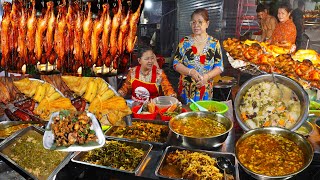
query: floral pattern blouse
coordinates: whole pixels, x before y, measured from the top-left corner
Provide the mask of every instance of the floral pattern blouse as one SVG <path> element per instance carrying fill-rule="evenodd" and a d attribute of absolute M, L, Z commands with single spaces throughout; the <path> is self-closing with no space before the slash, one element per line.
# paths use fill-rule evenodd
<path fill-rule="evenodd" d="M 198 51 L 195 45 L 194 38 L 191 36 L 185 36 L 180 42 L 175 53 L 173 63 L 173 67 L 180 63 L 189 68 L 194 69 L 203 75 L 212 70 L 216 67 L 219 67 L 222 71 L 224 70 L 223 63 L 223 59 L 222 55 L 221 48 L 219 41 L 211 36 L 208 37 L 206 44 L 202 52 L 198 52 Z M 181 75 L 179 80 L 178 93 L 185 102 L 186 104 L 190 102 L 189 97 L 196 101 L 201 100 L 212 100 L 213 83 L 214 82 L 210 81 L 204 86 L 200 88 L 196 88 L 196 82 L 189 76 Z"/>
<path fill-rule="evenodd" d="M 295 44 L 296 38 L 297 33 L 296 28 L 292 20 L 293 19 L 290 19 L 283 23 L 278 23 L 273 32 L 272 37 L 272 42 L 270 43 L 274 44 L 284 42 L 288 42 L 292 44 Z"/>

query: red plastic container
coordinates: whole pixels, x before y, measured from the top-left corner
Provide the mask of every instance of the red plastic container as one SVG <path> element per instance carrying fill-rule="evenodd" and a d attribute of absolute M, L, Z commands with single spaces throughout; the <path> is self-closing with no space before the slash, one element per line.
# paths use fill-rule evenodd
<path fill-rule="evenodd" d="M 132 107 L 133 118 L 136 118 L 148 120 L 152 120 L 156 119 L 158 113 L 158 109 L 155 105 L 155 113 L 151 114 L 137 114 L 137 111 L 140 109 L 141 105 L 136 106 Z"/>
<path fill-rule="evenodd" d="M 167 108 L 159 110 L 159 114 L 161 118 L 161 120 L 165 121 L 169 121 L 172 117 L 171 116 L 167 116 L 163 115 L 168 109 L 169 108 Z M 181 113 L 187 112 L 188 111 L 184 108 L 182 108 L 181 111 Z"/>

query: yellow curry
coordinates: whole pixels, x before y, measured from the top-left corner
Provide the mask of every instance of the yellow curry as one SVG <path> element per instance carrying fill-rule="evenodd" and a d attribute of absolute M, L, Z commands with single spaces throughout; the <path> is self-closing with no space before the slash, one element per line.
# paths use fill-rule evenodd
<path fill-rule="evenodd" d="M 171 128 L 176 132 L 183 135 L 190 137 L 198 137 L 196 138 L 205 137 L 210 137 L 219 135 L 225 132 L 226 132 L 226 127 L 221 123 L 215 120 L 209 118 L 201 117 L 186 117 L 182 119 L 173 119 L 171 123 Z"/>

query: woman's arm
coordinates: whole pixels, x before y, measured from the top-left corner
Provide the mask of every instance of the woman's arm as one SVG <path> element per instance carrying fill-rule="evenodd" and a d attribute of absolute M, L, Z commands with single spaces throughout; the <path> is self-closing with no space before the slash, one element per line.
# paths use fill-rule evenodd
<path fill-rule="evenodd" d="M 177 95 L 174 90 L 165 73 L 162 71 L 161 75 L 161 79 L 162 79 L 160 84 L 162 88 L 162 90 L 165 96 L 170 96 L 177 97 Z"/>
<path fill-rule="evenodd" d="M 118 92 L 120 95 L 120 96 L 124 97 L 129 93 L 130 93 L 132 89 L 131 82 L 131 77 L 132 69 L 130 69 L 127 75 L 127 77 L 124 83 L 120 89 L 119 88 Z"/>

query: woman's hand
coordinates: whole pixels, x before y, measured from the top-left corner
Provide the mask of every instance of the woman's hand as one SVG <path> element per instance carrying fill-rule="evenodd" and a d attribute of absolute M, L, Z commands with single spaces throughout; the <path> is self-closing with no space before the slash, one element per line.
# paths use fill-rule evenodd
<path fill-rule="evenodd" d="M 203 86 L 208 83 L 209 77 L 208 73 L 207 75 L 206 73 L 205 75 L 201 77 L 201 80 L 197 82 L 196 86 L 197 88 L 201 88 Z"/>
<path fill-rule="evenodd" d="M 198 73 L 195 69 L 191 69 L 189 75 L 190 73 L 191 78 L 195 80 L 197 82 L 201 81 L 202 77 L 199 72 Z"/>

